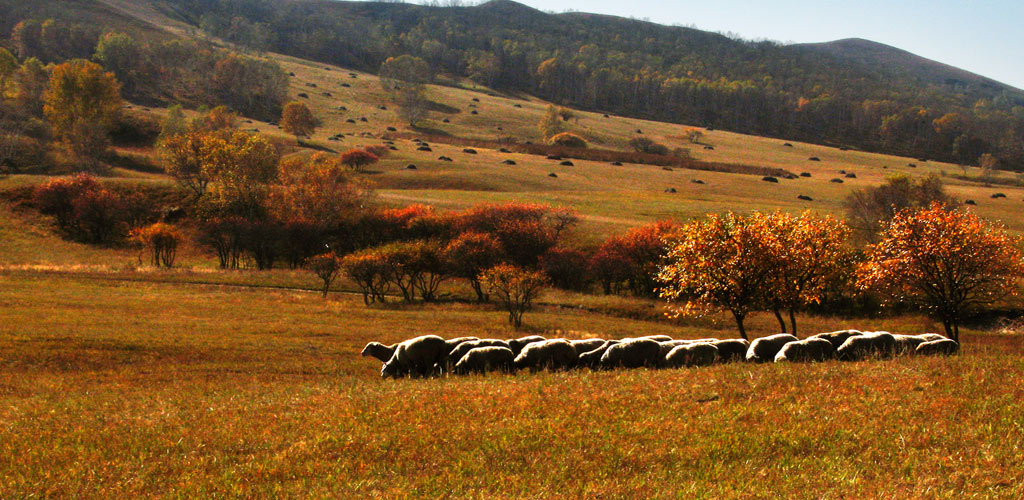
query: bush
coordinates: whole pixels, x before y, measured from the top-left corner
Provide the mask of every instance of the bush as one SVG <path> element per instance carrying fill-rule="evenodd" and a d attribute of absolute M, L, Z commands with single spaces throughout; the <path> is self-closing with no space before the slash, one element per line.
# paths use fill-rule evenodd
<path fill-rule="evenodd" d="M 213 249 L 218 258 L 220 269 L 235 269 L 239 268 L 240 258 L 242 253 L 246 227 L 246 221 L 240 217 L 232 216 L 223 217 L 216 216 L 207 218 L 198 226 L 197 242 Z"/>
<path fill-rule="evenodd" d="M 565 132 L 554 135 L 549 139 L 549 143 L 552 145 L 575 148 L 586 148 L 587 144 L 584 139 L 574 134 L 568 132 Z"/>
<path fill-rule="evenodd" d="M 125 198 L 100 186 L 92 176 L 82 174 L 66 179 L 53 179 L 36 187 L 33 192 L 33 204 L 41 213 L 54 216 L 59 229 L 72 239 L 91 244 L 112 244 L 121 240 L 131 226 L 129 223 L 132 219 L 143 220 L 132 216 L 137 212 L 138 203 L 127 203 Z"/>
<path fill-rule="evenodd" d="M 185 239 L 173 225 L 161 223 L 156 223 L 149 226 L 132 231 L 132 238 L 150 252 L 152 265 L 158 267 L 162 266 L 168 268 L 173 267 L 175 261 L 177 248 Z"/>
<path fill-rule="evenodd" d="M 548 283 L 547 278 L 540 272 L 526 270 L 509 264 L 501 264 L 482 273 L 479 278 L 490 294 L 498 298 L 509 313 L 509 322 L 513 327 L 518 328 L 522 326 L 522 315 L 531 306 L 533 301 L 540 292 Z"/>
<path fill-rule="evenodd" d="M 552 248 L 541 257 L 539 267 L 550 279 L 554 286 L 565 290 L 584 291 L 588 288 L 591 282 L 588 256 L 583 252 L 577 249 L 565 248 Z"/>
<path fill-rule="evenodd" d="M 394 271 L 392 262 L 382 253 L 376 250 L 369 250 L 348 255 L 343 258 L 341 264 L 343 272 L 353 280 L 362 292 L 364 304 L 369 305 L 377 301 L 386 302 L 386 295 L 390 290 L 391 282 L 390 278 Z"/>
<path fill-rule="evenodd" d="M 667 155 L 669 154 L 669 148 L 666 146 L 656 142 L 649 138 L 640 136 L 631 139 L 628 143 L 634 150 L 635 152 L 644 154 Z"/>
<path fill-rule="evenodd" d="M 458 277 L 467 279 L 477 295 L 478 301 L 485 302 L 487 297 L 479 280 L 480 273 L 498 264 L 504 255 L 501 244 L 496 237 L 490 234 L 475 232 L 465 232 L 449 242 L 445 250 L 446 259 L 453 274 Z"/>
<path fill-rule="evenodd" d="M 329 252 L 309 258 L 307 262 L 307 267 L 322 280 L 323 284 L 322 293 L 325 298 L 327 296 L 331 282 L 334 280 L 342 268 L 342 259 L 337 256 L 334 252 Z"/>

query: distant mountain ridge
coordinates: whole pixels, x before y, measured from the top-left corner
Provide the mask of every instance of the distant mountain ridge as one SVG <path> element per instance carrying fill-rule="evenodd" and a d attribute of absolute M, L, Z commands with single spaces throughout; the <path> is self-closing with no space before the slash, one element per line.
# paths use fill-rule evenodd
<path fill-rule="evenodd" d="M 820 52 L 861 65 L 877 67 L 886 71 L 893 75 L 913 75 L 929 83 L 961 86 L 971 84 L 998 91 L 1023 92 L 1014 87 L 983 76 L 949 65 L 925 58 L 899 48 L 860 38 L 849 38 L 828 42 L 791 45 L 795 48 Z"/>

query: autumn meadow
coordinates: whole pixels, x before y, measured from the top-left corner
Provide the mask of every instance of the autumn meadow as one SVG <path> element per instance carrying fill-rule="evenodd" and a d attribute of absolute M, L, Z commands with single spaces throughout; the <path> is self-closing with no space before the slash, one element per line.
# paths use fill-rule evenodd
<path fill-rule="evenodd" d="M 396 3 L 116 0 L 0 2 L 0 498 L 465 498 L 469 499 L 748 498 L 1024 498 L 1024 268 L 1023 91 L 981 84 L 957 70 L 898 60 L 916 83 L 827 56 L 649 23 L 546 13 L 506 0 L 447 7 Z M 661 59 L 685 55 L 683 46 L 696 70 L 682 73 Z M 764 88 L 762 70 L 781 76 Z"/>

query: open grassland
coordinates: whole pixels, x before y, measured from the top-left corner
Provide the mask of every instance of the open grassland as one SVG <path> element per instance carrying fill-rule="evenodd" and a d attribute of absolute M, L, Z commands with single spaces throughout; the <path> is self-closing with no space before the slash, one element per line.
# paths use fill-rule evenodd
<path fill-rule="evenodd" d="M 133 496 L 147 498 L 245 497 L 346 498 L 1019 498 L 1024 492 L 1024 369 L 1021 337 L 969 332 L 961 357 L 782 366 L 738 364 L 688 370 L 589 372 L 389 381 L 378 379 L 379 362 L 357 355 L 366 340 L 393 341 L 427 332 L 448 335 L 510 336 L 500 311 L 460 304 L 367 308 L 351 295 L 324 300 L 314 293 L 159 283 L 120 282 L 26 272 L 3 272 L 0 283 L 0 497 L 105 498 Z M 725 336 L 730 332 L 623 319 L 544 307 L 526 317 L 531 330 L 615 337 L 643 334 L 670 334 L 678 337 Z M 864 327 L 914 333 L 922 327 L 918 319 L 866 321 Z M 845 322 L 830 318 L 808 318 L 815 330 Z"/>

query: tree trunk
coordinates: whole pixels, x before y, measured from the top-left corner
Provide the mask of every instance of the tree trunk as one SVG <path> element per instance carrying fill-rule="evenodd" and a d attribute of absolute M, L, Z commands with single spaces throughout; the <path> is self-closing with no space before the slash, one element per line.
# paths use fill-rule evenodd
<path fill-rule="evenodd" d="M 734 317 L 736 321 L 739 332 L 741 336 L 744 340 L 749 340 L 744 326 L 744 321 L 745 315 L 741 315 L 733 311 Z"/>
<path fill-rule="evenodd" d="M 791 331 L 792 335 L 797 336 L 797 329 L 795 316 L 795 312 L 793 308 L 789 308 L 789 314 L 791 326 Z"/>
<path fill-rule="evenodd" d="M 780 309 L 776 307 L 777 308 L 773 308 L 773 312 L 780 326 L 780 333 L 787 333 L 787 327 L 785 322 L 780 312 Z"/>

